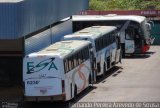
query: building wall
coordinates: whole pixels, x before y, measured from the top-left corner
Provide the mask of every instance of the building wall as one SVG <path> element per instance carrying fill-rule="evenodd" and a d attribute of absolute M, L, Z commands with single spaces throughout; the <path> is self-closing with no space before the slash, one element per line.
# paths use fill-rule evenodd
<path fill-rule="evenodd" d="M 0 1 L 0 15 L 1 13 L 0 22 L 0 39 L 16 39 L 24 36 L 28 34 L 38 30 L 42 28 L 58 21 L 66 17 L 68 17 L 74 14 L 76 14 L 82 10 L 84 10 L 88 8 L 88 0 L 5 0 L 5 2 Z"/>
<path fill-rule="evenodd" d="M 25 39 L 25 55 L 27 55 L 27 54 L 35 52 L 40 50 L 58 41 L 65 35 L 72 33 L 72 21 L 70 20 L 65 22 L 64 22 L 51 28 L 44 31 L 33 36 L 29 38 Z"/>

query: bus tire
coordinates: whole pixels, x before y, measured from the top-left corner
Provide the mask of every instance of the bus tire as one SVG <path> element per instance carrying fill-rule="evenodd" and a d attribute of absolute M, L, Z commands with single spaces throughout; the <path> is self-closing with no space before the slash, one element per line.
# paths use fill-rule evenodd
<path fill-rule="evenodd" d="M 121 51 L 122 58 L 125 58 L 125 52 L 123 48 Z"/>
<path fill-rule="evenodd" d="M 120 52 L 119 59 L 119 63 L 122 63 L 122 54 Z"/>
<path fill-rule="evenodd" d="M 74 89 L 74 98 L 72 99 L 77 100 L 77 86 L 75 84 Z"/>
<path fill-rule="evenodd" d="M 91 74 L 89 74 L 88 84 L 89 82 L 88 86 L 90 89 L 93 85 L 93 80 Z"/>

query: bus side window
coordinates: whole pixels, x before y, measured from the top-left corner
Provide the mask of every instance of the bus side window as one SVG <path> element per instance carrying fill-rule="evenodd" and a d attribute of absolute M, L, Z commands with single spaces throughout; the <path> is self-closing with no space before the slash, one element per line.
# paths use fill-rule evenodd
<path fill-rule="evenodd" d="M 101 50 L 100 49 L 100 46 L 99 39 L 97 39 L 97 44 L 98 46 L 97 51 Z"/>
<path fill-rule="evenodd" d="M 84 61 L 86 61 L 87 57 L 87 46 L 84 50 Z"/>
<path fill-rule="evenodd" d="M 81 49 L 80 54 L 80 61 L 81 59 L 80 65 L 83 61 L 83 51 Z"/>
<path fill-rule="evenodd" d="M 82 60 L 81 62 L 81 50 L 78 54 L 78 65 L 81 64 Z"/>
<path fill-rule="evenodd" d="M 73 67 L 76 67 L 77 65 L 77 56 L 76 58 L 77 54 L 74 54 L 73 59 Z"/>
<path fill-rule="evenodd" d="M 99 46 L 98 51 L 101 50 L 101 38 L 99 38 L 98 41 L 98 48 Z"/>
<path fill-rule="evenodd" d="M 106 40 L 105 42 L 106 36 L 105 34 L 102 41 L 104 48 L 106 45 Z"/>
<path fill-rule="evenodd" d="M 106 45 L 107 47 L 109 44 L 108 38 L 108 34 L 106 34 L 106 39 L 105 37 Z"/>
<path fill-rule="evenodd" d="M 84 55 L 84 50 L 81 50 L 81 63 L 85 62 L 84 61 L 84 59 L 85 53 Z"/>
<path fill-rule="evenodd" d="M 113 42 L 113 35 L 114 34 L 110 33 L 110 39 L 111 45 Z"/>
<path fill-rule="evenodd" d="M 66 61 L 67 60 L 62 61 L 64 62 L 64 72 L 66 73 L 67 72 Z"/>
<path fill-rule="evenodd" d="M 113 31 L 112 36 L 112 43 L 116 42 L 115 41 L 115 33 Z"/>
<path fill-rule="evenodd" d="M 72 55 L 71 58 L 72 70 L 74 67 L 74 59 Z"/>
<path fill-rule="evenodd" d="M 102 46 L 102 48 L 105 48 L 105 44 L 104 39 L 105 41 L 105 35 L 104 35 L 101 40 Z"/>
<path fill-rule="evenodd" d="M 108 44 L 108 35 L 106 33 L 105 37 L 104 42 L 105 40 L 105 46 L 109 45 Z"/>
<path fill-rule="evenodd" d="M 95 41 L 96 51 L 98 51 L 98 40 L 96 39 Z"/>
<path fill-rule="evenodd" d="M 115 32 L 112 32 L 112 43 L 114 43 L 116 38 L 115 37 Z"/>
<path fill-rule="evenodd" d="M 103 38 L 101 37 L 98 39 L 99 43 L 98 41 L 99 45 L 99 49 L 100 51 L 103 47 L 103 45 L 102 41 L 103 43 Z"/>
<path fill-rule="evenodd" d="M 85 60 L 85 49 L 82 50 L 82 56 L 83 54 L 82 58 L 82 62 L 86 61 Z"/>
<path fill-rule="evenodd" d="M 89 56 L 88 48 L 87 46 L 84 50 L 84 54 L 85 54 L 84 58 L 85 62 L 87 60 Z"/>
<path fill-rule="evenodd" d="M 68 60 L 69 67 L 69 71 L 72 70 L 72 58 L 70 56 Z"/>
<path fill-rule="evenodd" d="M 87 47 L 86 50 L 86 59 L 90 58 L 89 57 L 89 47 Z"/>
<path fill-rule="evenodd" d="M 109 32 L 108 37 L 108 45 L 112 44 L 111 43 L 111 34 Z"/>
<path fill-rule="evenodd" d="M 79 64 L 79 57 L 77 52 L 76 57 L 76 66 L 80 65 Z"/>
<path fill-rule="evenodd" d="M 67 73 L 69 71 L 68 66 L 68 60 L 66 58 L 64 61 L 64 65 L 65 73 Z"/>
<path fill-rule="evenodd" d="M 100 37 L 99 41 L 100 45 L 100 51 L 103 47 L 103 37 Z"/>
<path fill-rule="evenodd" d="M 113 43 L 116 42 L 116 34 L 117 33 L 113 32 Z"/>

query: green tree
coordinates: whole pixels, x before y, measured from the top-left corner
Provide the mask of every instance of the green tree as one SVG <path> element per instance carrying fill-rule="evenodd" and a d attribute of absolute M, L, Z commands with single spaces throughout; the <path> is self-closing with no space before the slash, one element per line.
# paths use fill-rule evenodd
<path fill-rule="evenodd" d="M 156 0 L 90 0 L 90 9 L 93 10 L 138 10 L 143 9 L 141 10 L 146 9 L 160 9 L 160 2 L 159 2 Z"/>

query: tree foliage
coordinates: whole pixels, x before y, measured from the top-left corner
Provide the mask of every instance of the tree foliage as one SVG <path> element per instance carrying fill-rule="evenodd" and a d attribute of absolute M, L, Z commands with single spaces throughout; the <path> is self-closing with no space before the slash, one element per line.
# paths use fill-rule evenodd
<path fill-rule="evenodd" d="M 158 0 L 88 0 L 90 1 L 89 5 L 90 3 L 90 10 L 139 10 L 154 9 L 160 9 L 160 1 Z"/>

